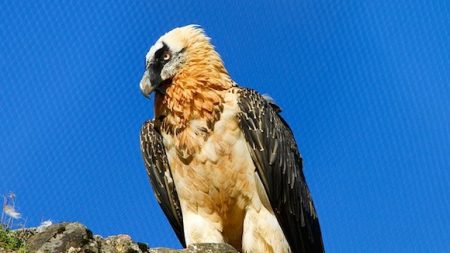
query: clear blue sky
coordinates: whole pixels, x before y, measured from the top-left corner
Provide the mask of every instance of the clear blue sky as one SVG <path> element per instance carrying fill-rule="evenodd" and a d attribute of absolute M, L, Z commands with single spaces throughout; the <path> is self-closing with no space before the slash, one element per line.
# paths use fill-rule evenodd
<path fill-rule="evenodd" d="M 305 172 L 320 216 L 325 245 L 329 252 L 450 252 L 450 1 L 385 0 L 369 1 L 312 0 L 250 3 L 246 1 L 229 1 L 225 4 L 195 1 L 129 1 L 120 5 L 117 1 L 4 1 L 0 3 L 0 193 L 16 192 L 19 211 L 28 219 L 28 225 L 34 226 L 45 220 L 83 222 L 96 233 L 104 236 L 123 233 L 154 246 L 180 247 L 177 240 L 156 202 L 147 179 L 139 148 L 139 130 L 143 121 L 152 117 L 152 102 L 141 96 L 138 86 L 144 67 L 144 56 L 151 45 L 165 32 L 175 27 L 193 23 L 201 25 L 211 37 L 233 78 L 242 85 L 270 94 L 284 109 L 283 115 L 293 128 L 305 161 Z"/>

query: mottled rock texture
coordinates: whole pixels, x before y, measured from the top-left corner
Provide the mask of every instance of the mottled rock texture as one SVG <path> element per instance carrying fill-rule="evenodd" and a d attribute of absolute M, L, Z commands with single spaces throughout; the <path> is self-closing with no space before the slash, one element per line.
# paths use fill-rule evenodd
<path fill-rule="evenodd" d="M 177 250 L 164 248 L 155 248 L 149 249 L 149 252 L 156 253 L 217 253 L 237 253 L 237 251 L 231 246 L 227 244 L 205 243 L 207 244 L 195 244 L 190 246 L 186 249 L 181 250 Z"/>
<path fill-rule="evenodd" d="M 146 244 L 133 242 L 129 235 L 118 235 L 105 238 L 95 235 L 83 225 L 79 223 L 60 223 L 44 227 L 24 229 L 19 230 L 15 232 L 18 238 L 22 239 L 26 244 L 28 252 L 45 253 L 99 253 L 172 253 L 178 252 L 183 253 L 238 253 L 235 249 L 226 244 L 198 244 L 192 245 L 186 249 L 179 250 L 164 248 L 149 248 Z M 0 248 L 0 253 L 7 252 L 6 250 Z M 8 253 L 20 253 L 13 251 L 8 251 Z"/>

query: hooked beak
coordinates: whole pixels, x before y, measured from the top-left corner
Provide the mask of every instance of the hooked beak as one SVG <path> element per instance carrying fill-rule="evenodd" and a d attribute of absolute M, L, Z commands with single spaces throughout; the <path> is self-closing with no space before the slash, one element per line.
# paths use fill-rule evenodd
<path fill-rule="evenodd" d="M 146 70 L 140 82 L 140 89 L 143 95 L 147 98 L 149 98 L 149 96 L 152 92 L 154 89 L 151 84 L 149 78 L 148 70 Z"/>
<path fill-rule="evenodd" d="M 151 94 L 151 93 L 157 89 L 160 85 L 161 84 L 161 80 L 160 76 L 155 73 L 154 74 L 152 70 L 146 70 L 140 82 L 140 89 L 143 95 L 148 99 Z M 148 72 L 150 71 L 151 73 Z"/>

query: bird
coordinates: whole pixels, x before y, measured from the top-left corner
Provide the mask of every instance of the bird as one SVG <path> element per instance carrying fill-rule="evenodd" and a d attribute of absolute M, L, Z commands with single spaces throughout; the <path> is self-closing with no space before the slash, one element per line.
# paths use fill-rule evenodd
<path fill-rule="evenodd" d="M 325 252 L 318 216 L 303 171 L 303 162 L 293 132 L 281 115 L 281 109 L 270 97 L 263 95 L 252 89 L 239 86 L 230 76 L 221 58 L 204 29 L 197 25 L 189 25 L 175 28 L 161 36 L 145 55 L 145 70 L 140 83 L 140 90 L 147 99 L 154 93 L 154 119 L 145 121 L 141 129 L 140 141 L 143 160 L 156 198 L 183 247 L 198 243 L 227 243 L 241 252 L 294 252 Z"/>

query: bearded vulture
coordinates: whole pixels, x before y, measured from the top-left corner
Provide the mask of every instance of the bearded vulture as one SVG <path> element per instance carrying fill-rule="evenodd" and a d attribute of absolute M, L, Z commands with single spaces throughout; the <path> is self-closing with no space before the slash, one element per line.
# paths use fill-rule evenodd
<path fill-rule="evenodd" d="M 154 92 L 154 119 L 143 123 L 140 140 L 143 158 L 156 198 L 183 246 L 195 243 L 228 243 L 241 252 L 272 252 L 276 253 L 291 252 L 324 252 L 318 217 L 302 169 L 302 159 L 292 132 L 284 119 L 279 115 L 280 109 L 273 101 L 253 90 L 238 86 L 230 77 L 219 55 L 202 29 L 194 24 L 174 29 L 159 38 L 146 54 L 145 71 L 140 83 L 141 92 L 147 97 Z"/>

